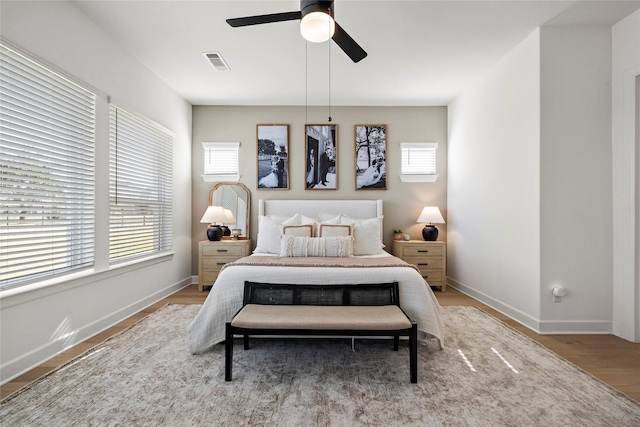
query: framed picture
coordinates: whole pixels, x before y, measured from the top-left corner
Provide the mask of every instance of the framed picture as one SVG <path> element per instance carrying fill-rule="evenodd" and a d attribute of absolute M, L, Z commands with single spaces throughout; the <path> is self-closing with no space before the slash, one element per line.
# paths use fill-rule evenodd
<path fill-rule="evenodd" d="M 328 189 L 333 190 L 337 189 L 337 125 L 321 125 L 305 124 L 305 135 L 306 171 L 305 173 L 307 190 L 324 190 Z"/>
<path fill-rule="evenodd" d="M 356 190 L 373 189 L 386 190 L 386 142 L 387 132 L 386 125 L 380 124 L 374 125 L 355 125 L 355 166 Z"/>
<path fill-rule="evenodd" d="M 289 172 L 288 156 L 289 148 L 289 125 L 285 124 L 257 124 L 257 177 L 258 181 L 257 186 L 258 189 L 289 189 L 289 182 L 288 178 Z"/>

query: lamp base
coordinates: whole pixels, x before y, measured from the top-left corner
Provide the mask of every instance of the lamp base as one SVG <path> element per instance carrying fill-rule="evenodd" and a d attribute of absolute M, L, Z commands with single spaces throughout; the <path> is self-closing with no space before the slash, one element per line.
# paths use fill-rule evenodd
<path fill-rule="evenodd" d="M 433 225 L 425 225 L 425 226 L 422 231 L 423 239 L 426 241 L 436 241 L 439 233 L 438 229 Z"/>
<path fill-rule="evenodd" d="M 223 235 L 223 229 L 217 225 L 213 225 L 207 228 L 207 237 L 209 241 L 219 241 L 222 239 Z"/>

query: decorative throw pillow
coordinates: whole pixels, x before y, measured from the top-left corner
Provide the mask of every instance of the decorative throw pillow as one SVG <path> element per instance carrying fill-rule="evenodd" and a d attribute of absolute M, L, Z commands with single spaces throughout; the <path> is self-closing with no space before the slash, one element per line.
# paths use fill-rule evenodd
<path fill-rule="evenodd" d="M 280 256 L 283 257 L 349 257 L 353 256 L 353 238 L 349 236 L 317 237 L 301 237 L 289 235 L 282 236 Z"/>
<path fill-rule="evenodd" d="M 319 226 L 319 230 L 318 237 L 341 236 L 350 236 L 352 233 L 351 225 L 343 224 L 329 224 L 321 223 Z"/>
<path fill-rule="evenodd" d="M 305 225 L 287 225 L 283 226 L 282 235 L 290 235 L 302 237 L 312 237 L 313 231 L 313 226 L 309 224 Z"/>
<path fill-rule="evenodd" d="M 340 214 L 340 222 L 343 224 L 347 224 L 352 225 L 353 229 L 352 234 L 354 239 L 353 250 L 355 256 L 381 254 L 384 246 L 381 240 L 382 217 L 361 220 L 350 218 L 348 215 Z"/>
<path fill-rule="evenodd" d="M 290 218 L 282 220 L 282 217 L 259 216 L 259 224 L 257 236 L 257 244 L 254 253 L 263 253 L 280 254 L 280 237 L 282 233 L 282 227 L 292 225 L 300 225 L 300 216 L 297 214 Z"/>

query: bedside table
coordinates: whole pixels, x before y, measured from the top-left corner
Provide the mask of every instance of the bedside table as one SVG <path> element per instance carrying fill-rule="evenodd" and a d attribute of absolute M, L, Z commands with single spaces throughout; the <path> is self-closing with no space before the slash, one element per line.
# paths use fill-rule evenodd
<path fill-rule="evenodd" d="M 213 286 L 214 283 L 223 265 L 249 255 L 251 248 L 251 239 L 244 240 L 199 241 L 199 249 L 199 265 L 198 290 L 203 291 L 205 287 Z"/>
<path fill-rule="evenodd" d="M 440 287 L 441 291 L 446 291 L 446 243 L 443 241 L 426 241 L 414 240 L 406 241 L 394 240 L 392 254 L 397 257 L 417 266 L 420 272 L 430 286 L 435 286 Z"/>

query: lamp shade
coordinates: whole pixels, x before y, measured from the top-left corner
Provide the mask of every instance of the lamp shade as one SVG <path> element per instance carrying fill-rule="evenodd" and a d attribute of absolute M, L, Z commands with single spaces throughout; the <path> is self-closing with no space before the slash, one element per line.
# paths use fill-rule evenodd
<path fill-rule="evenodd" d="M 438 229 L 432 224 L 437 223 L 445 223 L 444 219 L 440 212 L 438 207 L 424 207 L 419 217 L 416 222 L 423 223 L 427 223 L 422 231 L 423 239 L 426 241 L 436 241 L 439 233 Z"/>
<path fill-rule="evenodd" d="M 303 37 L 308 41 L 318 43 L 327 41 L 335 34 L 335 21 L 328 13 L 320 11 L 315 11 L 308 13 L 302 17 L 300 24 L 300 30 Z"/>
<path fill-rule="evenodd" d="M 205 212 L 203 216 L 200 221 L 202 223 L 219 223 L 221 224 L 227 221 L 227 217 L 225 213 L 223 208 L 219 206 L 209 206 Z"/>
<path fill-rule="evenodd" d="M 419 217 L 416 222 L 421 223 L 446 223 L 438 207 L 424 207 Z"/>

